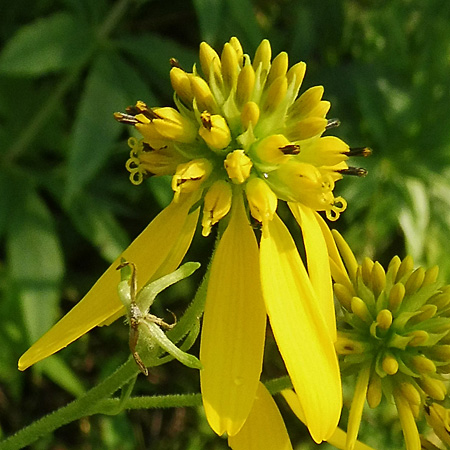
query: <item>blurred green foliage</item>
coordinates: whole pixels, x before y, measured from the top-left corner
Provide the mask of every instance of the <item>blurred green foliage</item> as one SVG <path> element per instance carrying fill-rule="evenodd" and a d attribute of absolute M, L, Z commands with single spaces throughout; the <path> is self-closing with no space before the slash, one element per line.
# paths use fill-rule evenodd
<path fill-rule="evenodd" d="M 337 192 L 348 200 L 349 207 L 337 224 L 358 256 L 367 255 L 385 262 L 394 254 L 412 253 L 417 264 L 440 265 L 443 279 L 450 280 L 450 262 L 446 250 L 450 228 L 450 2 L 446 0 L 323 0 L 319 2 L 300 0 L 176 0 L 170 2 L 137 0 L 16 0 L 3 7 L 0 34 L 3 47 L 0 53 L 0 299 L 0 437 L 4 437 L 83 392 L 127 357 L 127 329 L 119 321 L 107 328 L 95 330 L 70 347 L 25 373 L 16 372 L 17 358 L 64 313 L 78 301 L 107 266 L 172 198 L 167 179 L 152 179 L 139 188 L 130 184 L 123 164 L 127 160 L 126 129 L 113 121 L 112 114 L 141 99 L 154 106 L 172 105 L 168 58 L 175 56 L 186 70 L 196 61 L 199 41 L 206 40 L 220 52 L 223 43 L 235 34 L 251 56 L 261 39 L 270 38 L 274 52 L 288 51 L 291 64 L 303 59 L 309 65 L 304 87 L 322 83 L 333 106 L 329 117 L 339 117 L 343 125 L 334 132 L 352 146 L 370 145 L 375 152 L 370 159 L 351 161 L 370 170 L 366 179 L 346 179 L 338 183 Z M 86 418 L 42 439 L 32 449 L 226 449 L 225 441 L 213 435 L 199 411 L 181 409 L 170 411 L 136 411 L 118 416 Z M 149 380 L 139 379 L 136 392 L 146 395 L 198 391 L 198 375 L 175 362 L 153 371 Z M 391 415 L 375 418 L 372 413 L 368 435 L 376 436 L 373 427 L 378 423 L 380 436 L 375 443 L 386 449 L 400 448 L 397 425 L 392 426 Z M 193 295 L 198 278 L 171 288 L 160 303 L 179 314 Z M 286 420 L 296 450 L 312 448 L 302 426 L 292 417 Z M 213 241 L 199 237 L 188 259 L 207 263 Z M 282 365 L 268 357 L 264 368 L 269 377 L 283 374 Z M 269 337 L 268 355 L 277 352 Z"/>

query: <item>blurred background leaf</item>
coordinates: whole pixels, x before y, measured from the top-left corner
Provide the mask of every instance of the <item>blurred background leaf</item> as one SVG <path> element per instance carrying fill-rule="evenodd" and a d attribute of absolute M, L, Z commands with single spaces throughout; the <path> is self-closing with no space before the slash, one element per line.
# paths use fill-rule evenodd
<path fill-rule="evenodd" d="M 325 85 L 325 98 L 332 101 L 331 117 L 340 117 L 342 126 L 333 132 L 352 146 L 368 145 L 375 151 L 369 159 L 350 161 L 353 165 L 366 167 L 370 173 L 365 179 L 345 179 L 337 184 L 337 192 L 348 200 L 349 207 L 336 224 L 360 258 L 366 254 L 385 263 L 395 254 L 412 253 L 417 264 L 440 265 L 442 279 L 450 280 L 450 264 L 446 247 L 450 231 L 450 3 L 446 0 L 411 1 L 405 0 L 323 0 L 317 3 L 304 0 L 175 0 L 168 2 L 153 0 L 16 0 L 2 10 L 0 65 L 0 326 L 0 437 L 11 433 L 80 394 L 128 358 L 127 329 L 120 320 L 109 327 L 96 329 L 54 357 L 21 374 L 16 371 L 17 360 L 26 347 L 80 299 L 106 267 L 171 199 L 170 179 L 151 179 L 139 188 L 130 184 L 124 164 L 128 156 L 128 129 L 113 121 L 112 114 L 139 100 L 155 106 L 172 105 L 169 57 L 176 57 L 187 71 L 197 60 L 198 43 L 205 39 L 220 52 L 223 44 L 235 34 L 251 56 L 262 38 L 271 40 L 274 54 L 287 50 L 291 64 L 303 60 L 309 66 L 302 90 L 317 84 Z M 226 441 L 212 434 L 200 408 L 163 411 L 135 411 L 115 417 L 89 417 L 41 439 L 32 449 L 227 449 Z M 135 392 L 145 395 L 198 391 L 198 374 L 174 362 L 153 370 L 148 379 L 139 377 Z M 386 449 L 401 449 L 401 435 L 388 406 L 381 414 L 369 411 L 369 422 L 360 432 L 367 443 Z M 200 274 L 168 290 L 154 306 L 163 315 L 167 307 L 180 316 L 194 293 Z M 304 429 L 280 401 L 295 450 L 315 448 Z M 269 335 L 263 376 L 274 377 L 285 373 L 273 341 Z M 198 237 L 187 259 L 201 261 L 205 269 L 214 239 Z"/>

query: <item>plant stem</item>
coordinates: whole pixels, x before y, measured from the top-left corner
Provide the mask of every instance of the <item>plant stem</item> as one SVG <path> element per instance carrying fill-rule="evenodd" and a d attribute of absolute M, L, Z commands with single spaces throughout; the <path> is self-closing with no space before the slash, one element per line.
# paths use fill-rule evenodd
<path fill-rule="evenodd" d="M 126 363 L 121 366 L 110 376 L 98 385 L 74 401 L 42 418 L 21 430 L 1 443 L 0 444 L 0 450 L 18 450 L 34 442 L 42 436 L 55 430 L 64 425 L 94 413 L 96 405 L 109 397 L 121 387 L 139 373 L 139 369 L 131 357 Z"/>

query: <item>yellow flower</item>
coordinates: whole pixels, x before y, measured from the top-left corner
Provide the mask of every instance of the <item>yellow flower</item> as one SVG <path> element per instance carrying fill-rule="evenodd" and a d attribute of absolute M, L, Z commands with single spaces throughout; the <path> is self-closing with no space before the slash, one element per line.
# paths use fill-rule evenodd
<path fill-rule="evenodd" d="M 342 401 L 339 367 L 334 347 L 336 330 L 328 252 L 326 244 L 328 229 L 318 210 L 334 221 L 345 208 L 345 200 L 333 194 L 334 185 L 345 173 L 364 175 L 364 170 L 347 167 L 346 159 L 362 150 L 352 150 L 338 138 L 321 136 L 324 131 L 338 124 L 337 120 L 324 118 L 331 104 L 322 100 L 323 87 L 313 88 L 298 97 L 305 71 L 305 63 L 298 63 L 288 69 L 288 55 L 283 52 L 272 60 L 270 43 L 262 40 L 252 62 L 235 37 L 224 45 L 221 57 L 205 42 L 200 47 L 201 76 L 195 65 L 191 74 L 173 66 L 170 74 L 177 108 L 150 108 L 142 101 L 115 116 L 117 120 L 134 126 L 142 135 L 142 140 L 130 139 L 131 155 L 127 165 L 133 184 L 139 184 L 147 175 L 172 174 L 173 201 L 143 232 L 105 273 L 78 305 L 25 353 L 18 363 L 21 370 L 61 349 L 95 326 L 110 322 L 124 313 L 115 291 L 117 283 L 115 268 L 122 257 L 138 266 L 142 284 L 174 270 L 183 258 L 190 244 L 199 214 L 199 204 L 203 203 L 203 235 L 208 236 L 212 226 L 223 219 L 217 246 L 210 268 L 200 350 L 202 394 L 208 422 L 218 434 L 237 435 L 252 410 L 261 372 L 267 315 L 291 379 L 304 410 L 306 423 L 314 440 L 319 443 L 333 434 L 339 419 Z M 279 200 L 286 201 L 302 230 L 306 253 L 307 271 L 288 230 L 275 211 Z M 261 223 L 262 233 L 255 232 L 254 222 Z"/>
<path fill-rule="evenodd" d="M 292 446 L 282 417 L 273 398 L 262 383 L 259 383 L 254 402 L 251 410 L 246 421 L 239 432 L 235 435 L 228 438 L 228 444 L 232 450 L 292 450 Z"/>
<path fill-rule="evenodd" d="M 347 374 L 358 374 L 349 416 L 346 450 L 351 450 L 355 446 L 365 400 L 372 409 L 380 404 L 384 395 L 395 403 L 405 440 L 407 450 L 421 450 L 421 442 L 416 423 L 424 409 L 437 434 L 441 437 L 437 430 L 450 429 L 447 411 L 435 402 L 444 400 L 447 393 L 445 381 L 450 370 L 450 352 L 449 341 L 450 320 L 448 314 L 450 303 L 450 286 L 443 286 L 437 281 L 438 267 L 425 270 L 420 267 L 414 270 L 413 259 L 408 256 L 402 261 L 397 256 L 392 259 L 386 272 L 379 263 L 366 258 L 359 265 L 347 244 L 337 232 L 333 231 L 337 246 L 345 263 L 345 268 L 332 239 L 327 240 L 332 261 L 332 270 L 335 281 L 334 292 L 343 309 L 342 320 L 338 325 L 337 353 L 341 355 L 341 368 Z"/>

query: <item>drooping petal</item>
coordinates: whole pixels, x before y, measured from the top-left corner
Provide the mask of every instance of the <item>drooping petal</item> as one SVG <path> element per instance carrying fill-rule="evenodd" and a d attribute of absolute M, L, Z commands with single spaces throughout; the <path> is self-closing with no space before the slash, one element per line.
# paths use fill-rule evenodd
<path fill-rule="evenodd" d="M 198 216 L 198 210 L 188 216 L 191 206 L 198 197 L 190 195 L 181 200 L 177 203 L 173 202 L 157 216 L 104 273 L 80 302 L 53 327 L 34 344 L 19 360 L 19 369 L 23 370 L 65 347 L 96 326 L 105 323 L 110 323 L 113 317 L 120 317 L 124 312 L 124 308 L 117 294 L 117 286 L 121 276 L 116 269 L 122 258 L 132 262 L 136 265 L 138 272 L 138 290 L 149 281 L 163 263 L 167 263 L 167 274 L 180 263 L 190 244 Z M 182 250 L 179 245 L 180 241 L 185 246 Z"/>
<path fill-rule="evenodd" d="M 219 436 L 226 432 L 231 436 L 238 432 L 247 418 L 254 400 L 261 371 L 265 333 L 266 316 L 260 283 L 258 244 L 247 218 L 241 193 L 233 198 L 230 222 L 219 243 L 212 262 L 202 329 L 200 357 L 204 369 L 200 373 L 204 407 L 209 424 Z"/>
<path fill-rule="evenodd" d="M 292 446 L 282 417 L 273 398 L 262 383 L 259 384 L 254 403 L 250 413 L 245 423 L 239 432 L 234 436 L 230 436 L 228 440 L 229 446 L 234 450 L 292 450 Z"/>
<path fill-rule="evenodd" d="M 342 399 L 339 366 L 331 337 L 321 310 L 317 305 L 315 293 L 291 235 L 279 217 L 275 215 L 273 219 L 268 225 L 268 233 L 263 233 L 261 241 L 261 274 L 263 293 L 267 310 L 276 341 L 296 391 L 304 408 L 307 425 L 314 440 L 318 443 L 329 438 L 333 434 L 338 422 L 342 405 Z"/>
<path fill-rule="evenodd" d="M 338 250 L 335 240 L 332 233 L 327 224 L 321 216 L 317 213 L 315 213 L 316 218 L 326 242 L 328 252 L 330 260 L 331 272 L 333 278 L 335 282 L 342 284 L 348 287 L 352 290 L 352 284 L 349 277 L 346 269 L 343 262 Z"/>
<path fill-rule="evenodd" d="M 284 398 L 296 416 L 305 424 L 305 416 L 300 402 L 298 397 L 292 389 L 288 389 L 281 392 Z M 341 450 L 345 450 L 346 448 L 347 433 L 340 428 L 336 428 L 335 432 L 333 434 L 327 441 L 328 443 Z M 354 450 L 375 450 L 362 442 L 356 441 L 354 448 Z"/>
<path fill-rule="evenodd" d="M 327 324 L 333 342 L 336 341 L 336 318 L 334 306 L 334 301 L 328 251 L 326 242 L 321 228 L 316 217 L 315 211 L 299 203 L 289 203 L 289 206 L 302 231 L 307 260 L 308 273 L 310 279 L 318 300 L 318 305 L 322 308 L 322 312 Z"/>
<path fill-rule="evenodd" d="M 362 370 L 359 374 L 350 410 L 347 429 L 346 450 L 353 450 L 356 442 L 359 430 L 368 387 L 371 370 L 370 364 Z"/>

